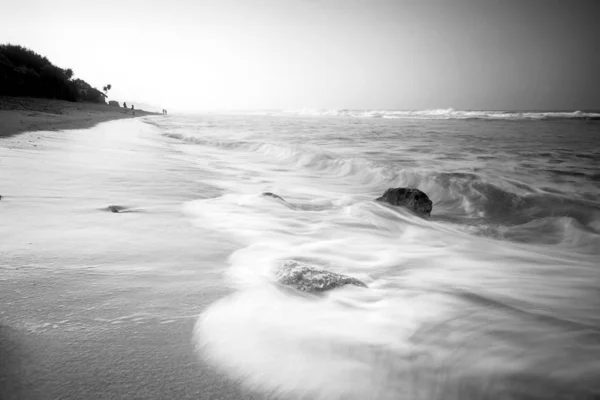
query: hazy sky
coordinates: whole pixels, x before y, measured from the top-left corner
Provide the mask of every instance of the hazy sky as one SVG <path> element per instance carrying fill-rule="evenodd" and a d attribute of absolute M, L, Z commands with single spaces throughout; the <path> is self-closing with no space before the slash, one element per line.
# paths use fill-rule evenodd
<path fill-rule="evenodd" d="M 24 45 L 46 56 L 60 67 L 73 69 L 76 75 L 98 87 L 110 83 L 113 87 L 109 97 L 122 101 L 142 101 L 173 109 L 186 110 L 213 108 L 280 109 L 294 108 L 425 109 L 452 107 L 456 109 L 600 109 L 600 1 L 552 0 L 453 1 L 351 0 L 93 0 L 0 0 L 0 41 Z"/>

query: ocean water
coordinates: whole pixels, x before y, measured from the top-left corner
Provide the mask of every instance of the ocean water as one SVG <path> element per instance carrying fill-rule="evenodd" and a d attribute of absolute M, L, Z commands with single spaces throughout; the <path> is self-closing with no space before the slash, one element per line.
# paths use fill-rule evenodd
<path fill-rule="evenodd" d="M 236 243 L 222 270 L 233 292 L 210 305 L 201 315 L 194 330 L 199 354 L 225 373 L 252 389 L 275 397 L 313 399 L 536 399 L 597 398 L 600 392 L 600 125 L 579 114 L 515 114 L 464 119 L 453 111 L 419 118 L 365 118 L 365 113 L 268 113 L 264 115 L 180 117 L 155 122 L 171 147 L 180 152 L 181 161 L 196 164 L 201 172 L 197 185 L 206 185 L 207 195 L 184 204 L 183 211 L 195 225 L 232 239 Z M 369 289 L 348 286 L 314 298 L 283 290 L 274 283 L 273 271 L 285 260 L 299 260 L 360 279 Z M 419 188 L 433 200 L 432 217 L 426 221 L 406 211 L 372 201 L 390 187 Z M 288 205 L 260 195 L 270 191 L 285 198 Z"/>
<path fill-rule="evenodd" d="M 155 117 L 102 124 L 92 130 L 33 133 L 4 140 L 0 146 L 2 205 L 0 250 L 7 266 L 0 280 L 4 323 L 49 339 L 58 350 L 44 358 L 48 376 L 34 381 L 55 397 L 75 396 L 68 386 L 81 380 L 79 396 L 123 395 L 124 388 L 147 398 L 178 398 L 375 399 L 590 399 L 600 397 L 600 122 L 590 113 L 468 113 L 452 110 L 412 113 L 301 110 L 297 111 Z M 275 282 L 274 271 L 285 260 L 298 260 L 362 280 L 368 288 L 348 286 L 315 296 L 284 289 Z M 422 219 L 409 211 L 373 201 L 389 187 L 419 188 L 433 200 L 432 218 Z M 219 374 L 195 369 L 182 361 L 192 357 Z M 135 212 L 113 214 L 104 210 L 110 204 L 122 205 Z M 222 387 L 224 381 L 238 383 L 246 392 Z M 260 194 L 268 191 L 285 198 L 285 203 Z M 96 382 L 126 382 L 113 388 Z M 66 373 L 56 372 L 70 365 L 79 366 Z"/>

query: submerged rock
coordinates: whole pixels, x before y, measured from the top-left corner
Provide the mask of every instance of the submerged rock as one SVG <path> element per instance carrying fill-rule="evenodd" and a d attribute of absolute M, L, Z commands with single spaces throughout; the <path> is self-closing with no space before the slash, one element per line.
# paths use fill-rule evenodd
<path fill-rule="evenodd" d="M 305 263 L 297 261 L 290 260 L 284 262 L 281 267 L 277 270 L 276 275 L 277 281 L 281 284 L 294 287 L 295 289 L 306 292 L 321 292 L 329 290 L 349 284 L 361 287 L 367 287 L 367 285 L 357 279 L 344 275 L 322 270 Z"/>
<path fill-rule="evenodd" d="M 383 201 L 395 206 L 403 206 L 413 211 L 419 215 L 429 217 L 432 210 L 432 202 L 426 194 L 418 189 L 410 188 L 388 188 L 382 196 L 376 199 L 376 201 Z"/>
<path fill-rule="evenodd" d="M 264 192 L 260 195 L 264 197 L 269 197 L 275 200 L 280 204 L 290 209 L 294 210 L 298 209 L 298 206 L 290 203 L 280 196 L 276 194 L 269 192 Z"/>
<path fill-rule="evenodd" d="M 283 201 L 285 201 L 282 197 L 270 192 L 265 192 L 261 194 L 263 195 L 261 196 L 265 196 L 270 197 Z"/>
<path fill-rule="evenodd" d="M 109 211 L 114 213 L 135 212 L 142 212 L 142 210 L 129 207 L 125 206 L 113 205 L 111 205 L 107 207 L 102 210 Z"/>

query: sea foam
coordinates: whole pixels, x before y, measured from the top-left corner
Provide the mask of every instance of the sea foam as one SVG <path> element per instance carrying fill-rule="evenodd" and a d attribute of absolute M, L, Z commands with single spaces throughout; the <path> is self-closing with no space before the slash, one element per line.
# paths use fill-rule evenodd
<path fill-rule="evenodd" d="M 600 395 L 600 327 L 598 287 L 600 280 L 599 190 L 593 160 L 599 160 L 595 122 L 580 121 L 580 114 L 559 123 L 546 117 L 517 122 L 458 121 L 449 125 L 445 118 L 462 112 L 444 110 L 429 113 L 417 123 L 400 118 L 337 118 L 306 118 L 301 115 L 209 115 L 166 127 L 168 143 L 198 166 L 201 182 L 217 186 L 219 194 L 186 202 L 184 212 L 195 225 L 232 240 L 234 249 L 222 270 L 232 292 L 203 311 L 194 329 L 198 352 L 223 373 L 264 394 L 280 398 L 338 399 L 590 398 Z M 277 285 L 275 272 L 284 260 L 296 260 L 363 281 L 369 288 L 343 287 L 312 297 Z M 389 187 L 416 187 L 433 199 L 432 219 L 424 220 L 407 211 L 374 201 Z M 282 201 L 260 194 L 270 191 L 286 200 Z M 496 119 L 516 119 L 503 113 Z"/>

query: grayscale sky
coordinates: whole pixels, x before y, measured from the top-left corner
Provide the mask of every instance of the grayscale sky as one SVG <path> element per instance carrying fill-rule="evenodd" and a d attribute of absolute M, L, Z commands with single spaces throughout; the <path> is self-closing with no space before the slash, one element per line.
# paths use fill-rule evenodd
<path fill-rule="evenodd" d="M 98 87 L 111 83 L 110 97 L 118 100 L 141 101 L 180 110 L 238 108 L 251 109 L 329 108 L 380 109 L 429 109 L 440 108 L 500 110 L 553 110 L 600 109 L 600 1 L 510 0 L 495 1 L 309 0 L 93 0 L 0 0 L 0 41 L 24 45 L 47 57 L 60 67 L 73 69 L 76 75 Z"/>

